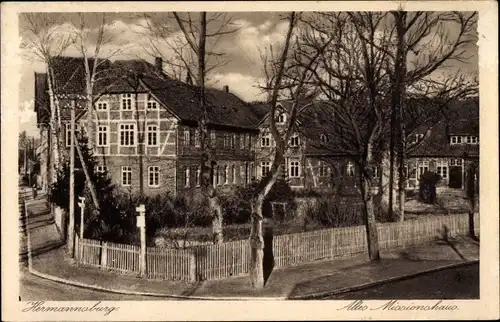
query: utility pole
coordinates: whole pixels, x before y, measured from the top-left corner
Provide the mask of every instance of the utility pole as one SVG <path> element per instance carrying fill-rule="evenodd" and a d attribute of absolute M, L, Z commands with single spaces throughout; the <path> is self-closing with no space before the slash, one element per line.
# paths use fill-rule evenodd
<path fill-rule="evenodd" d="M 71 104 L 71 129 L 70 152 L 70 168 L 69 191 L 69 213 L 68 236 L 68 250 L 71 257 L 75 256 L 74 255 L 74 212 L 74 175 L 75 141 L 76 137 L 74 131 L 75 133 L 75 100 L 73 100 Z"/>

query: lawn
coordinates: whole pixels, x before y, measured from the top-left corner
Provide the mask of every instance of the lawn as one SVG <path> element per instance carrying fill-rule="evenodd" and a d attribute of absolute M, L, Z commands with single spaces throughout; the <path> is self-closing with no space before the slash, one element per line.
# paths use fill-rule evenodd
<path fill-rule="evenodd" d="M 437 204 L 426 204 L 419 201 L 417 195 L 415 196 L 408 197 L 405 204 L 406 219 L 413 219 L 421 216 L 430 215 L 441 215 L 463 213 L 467 213 L 470 207 L 469 202 L 465 195 L 464 191 L 457 189 L 443 188 L 437 191 Z M 477 197 L 476 202 L 475 211 L 479 212 L 479 197 Z"/>
<path fill-rule="evenodd" d="M 469 207 L 469 203 L 462 190 L 445 188 L 437 191 L 437 198 L 438 200 L 436 204 L 426 204 L 419 201 L 417 195 L 408 194 L 405 206 L 405 220 L 413 220 L 425 216 L 452 214 L 468 212 Z M 273 236 L 330 228 L 332 225 L 325 225 L 310 219 L 306 216 L 299 216 L 289 221 L 276 221 L 266 218 L 264 221 L 264 232 L 271 227 Z M 189 227 L 191 228 L 162 229 L 157 232 L 155 239 L 160 240 L 154 243 L 159 246 L 166 240 L 168 245 L 173 240 L 186 240 L 204 243 L 210 243 L 212 240 L 212 227 Z M 362 208 L 358 200 L 353 199 L 348 204 L 348 214 L 341 220 L 335 223 L 332 227 L 342 227 L 362 224 Z M 228 241 L 248 239 L 250 235 L 250 223 L 240 224 L 225 225 L 223 229 L 224 240 Z M 479 201 L 477 201 L 476 211 L 479 211 Z M 347 212 L 343 209 L 342 214 Z"/>

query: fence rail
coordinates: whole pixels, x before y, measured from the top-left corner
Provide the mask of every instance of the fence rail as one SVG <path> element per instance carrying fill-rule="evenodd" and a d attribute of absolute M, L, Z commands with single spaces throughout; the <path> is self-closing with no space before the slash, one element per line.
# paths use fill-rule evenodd
<path fill-rule="evenodd" d="M 146 277 L 151 278 L 173 280 L 194 281 L 213 280 L 249 274 L 251 250 L 249 240 L 239 240 L 216 245 L 198 245 L 183 249 L 163 247 L 148 247 L 146 251 Z M 278 236 L 265 236 L 264 258 L 273 259 L 275 268 L 287 267 L 310 262 L 358 255 L 368 252 L 365 226 L 355 227 L 335 228 Z M 436 216 L 415 220 L 392 223 L 376 224 L 380 249 L 391 249 L 416 245 L 438 239 L 444 234 L 450 237 L 467 234 L 469 227 L 469 221 L 467 214 Z M 76 256 L 80 264 L 118 271 L 124 273 L 139 274 L 140 247 L 86 239 L 80 240 L 77 235 L 76 240 L 77 249 Z M 479 235 L 479 215 L 474 215 L 475 233 Z"/>

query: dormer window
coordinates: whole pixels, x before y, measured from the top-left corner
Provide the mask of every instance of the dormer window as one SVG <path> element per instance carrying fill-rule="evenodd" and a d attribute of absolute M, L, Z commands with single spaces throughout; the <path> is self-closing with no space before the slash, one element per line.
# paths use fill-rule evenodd
<path fill-rule="evenodd" d="M 479 138 L 476 136 L 450 136 L 450 144 L 478 144 L 479 142 Z"/>
<path fill-rule="evenodd" d="M 280 124 L 285 124 L 287 119 L 286 114 L 282 112 L 282 113 L 279 114 L 277 119 L 277 123 Z"/>
<path fill-rule="evenodd" d="M 148 101 L 147 104 L 147 108 L 151 110 L 156 110 L 157 108 L 157 102 L 155 101 Z"/>
<path fill-rule="evenodd" d="M 97 111 L 106 111 L 108 108 L 108 103 L 106 102 L 98 102 L 97 101 L 96 106 Z"/>
<path fill-rule="evenodd" d="M 298 147 L 300 143 L 300 139 L 298 135 L 299 134 L 294 134 L 290 139 L 290 147 Z"/>
<path fill-rule="evenodd" d="M 132 94 L 128 93 L 124 94 L 121 94 L 121 109 L 124 110 L 132 110 Z"/>
<path fill-rule="evenodd" d="M 263 134 L 261 138 L 261 147 L 270 147 L 271 145 L 271 135 L 269 134 Z"/>
<path fill-rule="evenodd" d="M 424 135 L 425 134 L 420 133 L 416 133 L 412 135 L 411 135 L 409 139 L 409 143 L 417 143 L 423 139 Z"/>
<path fill-rule="evenodd" d="M 322 133 L 321 135 L 320 133 L 320 141 L 322 144 L 326 144 L 328 142 L 328 138 L 327 135 L 326 135 Z"/>

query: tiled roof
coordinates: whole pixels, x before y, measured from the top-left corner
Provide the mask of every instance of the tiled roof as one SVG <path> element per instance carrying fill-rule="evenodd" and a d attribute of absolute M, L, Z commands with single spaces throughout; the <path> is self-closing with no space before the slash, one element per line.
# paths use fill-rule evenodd
<path fill-rule="evenodd" d="M 464 100 L 456 101 L 448 105 L 444 110 L 434 106 L 426 99 L 424 99 L 412 102 L 413 114 L 410 116 L 415 118 L 420 114 L 417 110 L 421 108 L 431 109 L 435 107 L 436 115 L 436 119 L 431 118 L 431 123 L 435 124 L 422 142 L 409 153 L 409 156 L 463 156 L 465 152 L 469 156 L 479 156 L 479 145 L 467 144 L 449 144 L 449 135 L 473 135 L 478 136 L 479 132 L 479 103 L 477 98 L 469 98 Z M 333 110 L 331 106 L 321 102 L 317 103 L 308 107 L 301 112 L 299 116 L 300 126 L 300 132 L 307 138 L 308 142 L 305 153 L 309 155 L 344 155 L 346 150 L 343 146 L 342 139 L 339 135 L 332 135 L 331 130 L 335 123 Z M 325 135 L 328 141 L 324 144 L 320 143 L 320 135 Z M 430 128 L 427 124 L 420 127 L 423 132 Z"/>
<path fill-rule="evenodd" d="M 101 61 L 98 67 L 99 76 L 94 89 L 95 93 L 105 93 L 142 92 L 150 92 L 182 120 L 197 122 L 201 112 L 198 101 L 199 92 L 197 87 L 170 78 L 157 70 L 155 66 L 146 62 L 138 60 L 119 60 L 114 62 L 106 61 Z M 209 124 L 255 129 L 261 118 L 259 113 L 255 113 L 253 108 L 235 95 L 218 89 L 207 88 L 205 94 L 209 109 Z M 83 59 L 72 57 L 55 57 L 53 63 L 58 93 L 63 94 L 85 94 L 85 81 Z M 44 83 L 42 76 L 36 80 L 36 96 L 40 103 L 35 104 L 35 110 L 41 109 L 44 100 L 49 100 L 43 97 L 45 92 Z M 44 118 L 48 115 L 40 115 L 39 122 Z M 93 61 L 90 62 L 92 68 Z"/>
<path fill-rule="evenodd" d="M 418 146 L 409 153 L 409 156 L 462 156 L 466 154 L 469 156 L 479 156 L 479 144 L 449 144 L 449 135 L 462 135 L 479 136 L 479 102 L 477 98 L 468 98 L 468 99 L 457 101 L 452 104 L 445 110 L 440 122 L 430 130 L 430 132 Z"/>
<path fill-rule="evenodd" d="M 201 110 L 199 106 L 199 87 L 193 86 L 167 77 L 147 76 L 142 79 L 154 96 L 183 120 L 195 122 L 199 120 Z M 236 95 L 220 90 L 211 88 L 207 88 L 205 92 L 205 98 L 208 105 L 208 114 L 209 124 L 213 124 L 227 126 L 254 129 L 257 125 L 260 119 L 253 111 L 250 105 L 237 97 Z"/>

